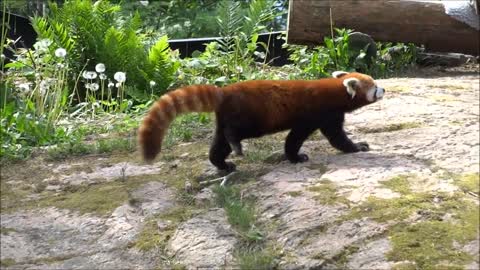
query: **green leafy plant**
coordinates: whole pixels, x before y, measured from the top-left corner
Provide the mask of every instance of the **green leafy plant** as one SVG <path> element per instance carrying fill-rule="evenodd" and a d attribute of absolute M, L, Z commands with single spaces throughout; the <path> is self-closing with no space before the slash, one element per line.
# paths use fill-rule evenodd
<path fill-rule="evenodd" d="M 401 72 L 415 63 L 417 50 L 413 44 L 409 44 L 377 43 L 377 55 L 367 62 L 366 48 L 359 50 L 354 50 L 349 47 L 349 35 L 354 31 L 346 29 L 335 29 L 335 35 L 331 37 L 324 37 L 324 46 L 318 46 L 310 49 L 305 46 L 291 45 L 285 45 L 290 52 L 290 60 L 294 63 L 291 67 L 294 71 L 290 78 L 316 79 L 324 77 L 329 77 L 333 71 L 341 70 L 350 72 L 355 71 L 366 73 L 376 78 L 382 78 L 395 73 Z"/>
<path fill-rule="evenodd" d="M 207 44 L 206 49 L 203 53 L 198 53 L 194 55 L 195 58 L 182 61 L 182 66 L 179 72 L 179 79 L 188 83 L 214 83 L 220 85 L 252 78 L 258 69 L 255 64 L 255 57 L 258 59 L 264 59 L 265 55 L 256 52 L 256 48 L 261 45 L 266 51 L 267 45 L 258 41 L 258 34 L 266 29 L 267 25 L 272 22 L 276 15 L 272 10 L 273 0 L 254 0 L 250 2 L 247 9 L 243 9 L 241 3 L 236 1 L 224 0 L 218 3 L 217 14 L 217 22 L 221 38 L 214 42 Z"/>
<path fill-rule="evenodd" d="M 106 69 L 104 73 L 108 78 L 112 78 L 115 72 L 126 72 L 128 78 L 122 91 L 144 101 L 151 93 L 160 94 L 164 92 L 173 80 L 173 75 L 178 65 L 175 65 L 169 55 L 170 51 L 165 37 L 159 39 L 150 50 L 144 45 L 145 35 L 139 32 L 142 21 L 138 13 L 127 19 L 122 20 L 120 6 L 112 4 L 105 0 L 101 0 L 94 3 L 90 0 L 72 0 L 67 2 L 61 7 L 54 3 L 49 4 L 50 13 L 46 18 L 37 16 L 32 18 L 32 24 L 40 38 L 47 38 L 59 46 L 66 49 L 70 56 L 69 61 L 73 76 L 79 77 L 84 70 L 93 71 L 95 66 L 99 63 L 105 64 Z M 76 97 L 81 99 L 84 97 L 85 87 L 79 87 L 75 89 L 83 91 Z M 154 86 L 150 85 L 151 81 L 156 82 Z"/>

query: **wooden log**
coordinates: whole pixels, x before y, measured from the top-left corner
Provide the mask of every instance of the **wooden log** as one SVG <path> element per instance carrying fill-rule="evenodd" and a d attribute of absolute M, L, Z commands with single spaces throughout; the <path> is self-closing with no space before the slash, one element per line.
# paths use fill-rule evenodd
<path fill-rule="evenodd" d="M 330 13 L 332 16 L 333 26 L 337 28 L 346 28 L 365 33 L 371 36 L 375 41 L 410 42 L 425 46 L 428 50 L 442 52 L 455 52 L 479 55 L 479 35 L 478 16 L 472 6 L 466 1 L 467 9 L 466 14 L 459 15 L 466 17 L 467 22 L 456 14 L 450 14 L 446 4 L 459 4 L 459 1 L 443 2 L 394 1 L 388 0 L 365 1 L 361 0 L 290 0 L 287 36 L 287 42 L 293 44 L 316 45 L 322 43 L 325 36 L 331 37 L 331 28 Z"/>

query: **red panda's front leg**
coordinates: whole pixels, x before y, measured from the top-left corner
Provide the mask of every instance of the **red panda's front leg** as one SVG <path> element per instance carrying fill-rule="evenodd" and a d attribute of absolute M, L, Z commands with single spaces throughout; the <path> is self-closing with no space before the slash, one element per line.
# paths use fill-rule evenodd
<path fill-rule="evenodd" d="M 293 127 L 287 136 L 285 143 L 285 153 L 286 157 L 289 161 L 293 163 L 304 162 L 308 161 L 309 157 L 306 154 L 298 153 L 303 143 L 316 129 L 316 127 L 310 126 L 297 126 Z"/>
<path fill-rule="evenodd" d="M 354 143 L 349 139 L 345 132 L 343 128 L 344 118 L 344 113 L 340 114 L 334 114 L 329 117 L 320 128 L 322 133 L 328 140 L 331 145 L 337 149 L 345 153 L 352 153 L 362 151 L 369 151 L 369 147 L 368 143 L 364 142 Z"/>

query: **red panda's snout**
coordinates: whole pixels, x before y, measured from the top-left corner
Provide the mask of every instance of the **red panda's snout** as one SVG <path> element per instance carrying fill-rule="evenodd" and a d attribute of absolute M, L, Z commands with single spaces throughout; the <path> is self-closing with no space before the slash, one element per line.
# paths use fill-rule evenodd
<path fill-rule="evenodd" d="M 366 96 L 367 100 L 371 102 L 374 102 L 380 99 L 382 99 L 385 93 L 385 89 L 374 85 L 371 89 L 367 91 Z"/>
<path fill-rule="evenodd" d="M 352 99 L 356 97 L 362 100 L 367 104 L 375 102 L 380 99 L 382 99 L 385 93 L 385 89 L 381 87 L 378 87 L 374 79 L 370 76 L 364 74 L 356 73 L 350 73 L 345 76 L 343 83 L 346 88 L 347 93 L 351 96 Z"/>

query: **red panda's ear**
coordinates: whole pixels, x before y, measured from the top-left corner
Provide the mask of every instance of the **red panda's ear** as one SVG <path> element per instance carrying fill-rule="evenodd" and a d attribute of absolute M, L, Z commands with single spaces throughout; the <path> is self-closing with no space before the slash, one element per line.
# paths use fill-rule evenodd
<path fill-rule="evenodd" d="M 340 78 L 343 77 L 343 76 L 348 74 L 348 72 L 342 71 L 336 71 L 332 73 L 332 77 L 336 78 Z"/>
<path fill-rule="evenodd" d="M 360 82 L 358 79 L 354 78 L 348 78 L 343 81 L 343 84 L 346 88 L 347 93 L 351 96 L 352 100 L 355 97 L 356 93 L 355 87 L 356 88 L 357 88 Z"/>

